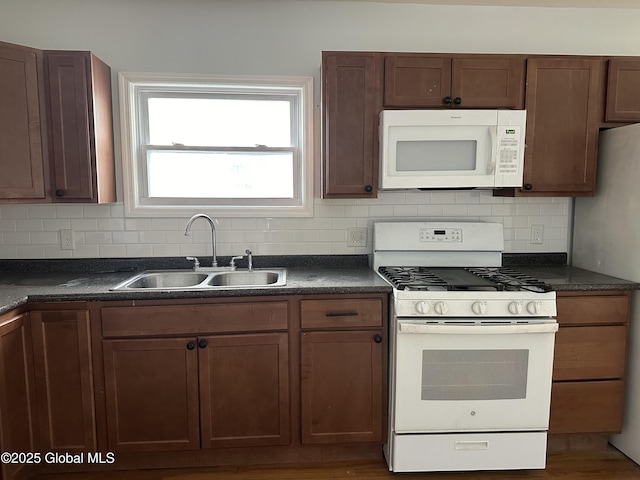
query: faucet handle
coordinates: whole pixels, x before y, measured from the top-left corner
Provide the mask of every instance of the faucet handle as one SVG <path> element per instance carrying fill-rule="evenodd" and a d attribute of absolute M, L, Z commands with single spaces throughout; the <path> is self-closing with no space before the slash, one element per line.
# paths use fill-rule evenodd
<path fill-rule="evenodd" d="M 242 256 L 234 256 L 233 258 L 232 256 L 230 263 L 230 267 L 235 270 L 236 268 L 235 262 L 236 260 L 240 260 L 244 257 Z"/>
<path fill-rule="evenodd" d="M 200 264 L 198 259 L 197 257 L 193 257 L 189 256 L 185 258 L 187 259 L 185 260 L 191 261 L 195 262 L 194 263 L 193 269 L 195 270 L 199 268 Z"/>
<path fill-rule="evenodd" d="M 253 269 L 252 257 L 252 253 L 251 250 L 247 249 L 245 251 L 246 255 L 247 253 L 248 261 L 248 269 L 251 270 Z"/>

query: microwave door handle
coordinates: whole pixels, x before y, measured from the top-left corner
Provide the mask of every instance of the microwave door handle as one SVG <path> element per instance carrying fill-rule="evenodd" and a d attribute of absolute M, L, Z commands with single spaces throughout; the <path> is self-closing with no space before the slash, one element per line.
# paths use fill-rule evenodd
<path fill-rule="evenodd" d="M 491 175 L 495 174 L 496 167 L 496 163 L 497 159 L 496 160 L 497 141 L 497 137 L 496 133 L 497 127 L 489 127 L 489 131 L 491 143 L 491 155 L 487 173 Z"/>

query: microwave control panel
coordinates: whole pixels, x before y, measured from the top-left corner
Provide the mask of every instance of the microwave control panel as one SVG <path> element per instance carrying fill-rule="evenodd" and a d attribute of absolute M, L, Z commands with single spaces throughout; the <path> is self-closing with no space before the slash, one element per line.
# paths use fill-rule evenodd
<path fill-rule="evenodd" d="M 522 146 L 522 126 L 498 126 L 498 133 L 497 137 L 498 149 L 496 173 L 500 175 L 513 175 L 518 174 L 519 164 L 518 160 Z"/>

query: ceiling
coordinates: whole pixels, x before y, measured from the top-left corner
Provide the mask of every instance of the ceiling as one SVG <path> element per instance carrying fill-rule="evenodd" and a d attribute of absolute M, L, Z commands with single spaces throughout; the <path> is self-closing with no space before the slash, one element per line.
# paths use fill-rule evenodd
<path fill-rule="evenodd" d="M 331 1 L 363 1 L 385 3 L 404 3 L 427 4 L 450 5 L 497 6 L 516 6 L 539 7 L 576 8 L 632 8 L 636 9 L 640 8 L 640 0 L 328 0 Z"/>

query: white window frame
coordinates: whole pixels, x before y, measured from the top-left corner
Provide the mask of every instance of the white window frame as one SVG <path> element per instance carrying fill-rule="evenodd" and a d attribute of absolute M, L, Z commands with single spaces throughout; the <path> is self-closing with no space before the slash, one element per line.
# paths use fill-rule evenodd
<path fill-rule="evenodd" d="M 124 205 L 125 215 L 131 217 L 183 217 L 202 212 L 219 217 L 313 217 L 313 126 L 314 110 L 312 77 L 276 77 L 166 74 L 121 72 L 118 76 L 119 83 Z M 181 92 L 185 91 L 197 92 L 210 91 L 218 93 L 279 93 L 297 96 L 297 110 L 291 119 L 297 122 L 298 137 L 294 140 L 296 162 L 294 166 L 295 175 L 294 184 L 295 198 L 283 205 L 282 199 L 258 199 L 250 203 L 232 204 L 214 199 L 203 199 L 191 203 L 174 199 L 153 200 L 142 198 L 146 189 L 142 165 L 143 160 L 143 136 L 145 119 L 140 118 L 145 114 L 139 99 L 151 92 Z"/>

